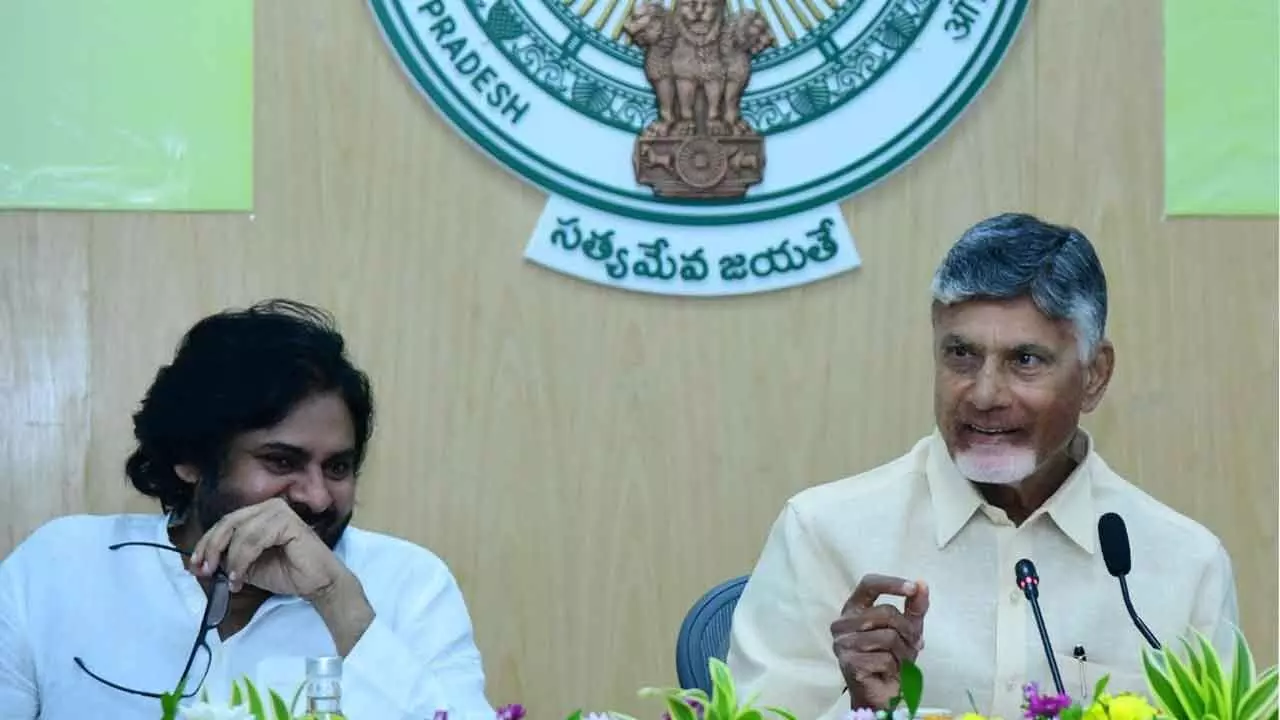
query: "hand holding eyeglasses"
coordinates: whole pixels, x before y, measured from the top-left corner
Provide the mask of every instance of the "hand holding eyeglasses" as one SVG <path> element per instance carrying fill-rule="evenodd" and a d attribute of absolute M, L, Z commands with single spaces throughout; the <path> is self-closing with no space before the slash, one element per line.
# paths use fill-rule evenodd
<path fill-rule="evenodd" d="M 279 497 L 245 507 L 228 514 L 206 532 L 196 545 L 189 560 L 189 568 L 198 577 L 212 577 L 219 564 L 226 572 L 233 592 L 239 592 L 247 583 L 275 594 L 295 595 L 311 600 L 351 578 L 351 573 L 312 529 Z"/>

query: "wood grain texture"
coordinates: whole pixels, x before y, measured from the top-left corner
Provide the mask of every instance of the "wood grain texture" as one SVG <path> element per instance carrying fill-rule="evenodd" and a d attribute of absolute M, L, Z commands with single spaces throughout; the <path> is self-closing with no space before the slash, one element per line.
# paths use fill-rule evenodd
<path fill-rule="evenodd" d="M 658 708 L 635 700 L 638 686 L 673 683 L 673 643 L 682 615 L 703 589 L 751 568 L 769 526 L 787 497 L 804 487 L 849 475 L 899 455 L 931 427 L 932 404 L 927 287 L 935 264 L 960 231 L 983 216 L 1021 209 L 1080 227 L 1095 241 L 1108 273 L 1119 368 L 1103 407 L 1086 421 L 1112 467 L 1223 537 L 1235 561 L 1246 631 L 1265 663 L 1276 660 L 1277 354 L 1277 233 L 1275 221 L 1163 220 L 1159 0 L 1088 0 L 1036 3 L 1002 68 L 951 130 L 910 165 L 844 205 L 865 266 L 849 275 L 789 291 L 730 300 L 680 300 L 610 291 L 523 263 L 522 251 L 544 197 L 471 148 L 408 85 L 362 2 L 279 0 L 257 5 L 256 208 L 254 215 L 0 214 L 0 467 L 0 552 L 57 513 L 151 508 L 122 479 L 136 402 L 187 326 L 204 313 L 270 296 L 290 296 L 324 305 L 336 314 L 379 396 L 378 426 L 356 522 L 418 541 L 442 555 L 458 576 L 474 617 L 494 702 L 520 700 L 541 720 L 583 705 L 654 717 Z"/>
<path fill-rule="evenodd" d="M 26 215 L 0 216 L 0 379 L 0 503 L 0 557 L 49 517 L 85 509 L 85 462 L 90 429 L 89 418 L 88 235 L 84 223 L 67 217 Z"/>

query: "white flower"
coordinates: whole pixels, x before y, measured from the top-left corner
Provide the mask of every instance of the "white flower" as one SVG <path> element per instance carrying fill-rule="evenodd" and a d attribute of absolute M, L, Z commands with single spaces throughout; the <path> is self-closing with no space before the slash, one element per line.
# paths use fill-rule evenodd
<path fill-rule="evenodd" d="M 218 706 L 203 702 L 180 708 L 178 715 L 178 720 L 254 720 L 253 716 L 249 711 L 247 707 L 243 705 L 235 707 Z"/>

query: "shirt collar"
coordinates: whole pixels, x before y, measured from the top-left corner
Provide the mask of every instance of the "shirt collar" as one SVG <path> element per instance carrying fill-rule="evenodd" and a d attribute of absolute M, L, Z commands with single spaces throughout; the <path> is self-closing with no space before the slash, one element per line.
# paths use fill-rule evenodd
<path fill-rule="evenodd" d="M 1094 528 L 1095 515 L 1092 497 L 1093 476 L 1100 461 L 1095 452 L 1093 438 L 1080 428 L 1068 451 L 1079 463 L 1064 483 L 1026 522 L 1033 522 L 1040 514 L 1048 514 L 1055 524 L 1078 546 L 1089 554 L 1094 554 L 1096 547 Z M 935 430 L 930 440 L 926 463 L 926 474 L 934 515 L 936 540 L 939 548 L 945 547 L 963 529 L 975 512 L 988 509 L 993 513 L 1001 513 L 998 509 L 988 505 L 972 483 L 960 473 L 953 461 L 939 432 Z"/>

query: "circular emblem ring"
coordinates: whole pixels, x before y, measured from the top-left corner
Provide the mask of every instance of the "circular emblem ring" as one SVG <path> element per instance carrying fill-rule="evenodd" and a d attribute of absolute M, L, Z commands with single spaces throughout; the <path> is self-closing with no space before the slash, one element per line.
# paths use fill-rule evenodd
<path fill-rule="evenodd" d="M 640 55 L 620 29 L 637 0 L 368 0 L 378 25 L 407 75 L 449 123 L 489 156 L 542 189 L 601 211 L 645 221 L 696 226 L 730 225 L 774 219 L 845 199 L 886 177 L 918 155 L 947 129 L 985 86 L 1012 42 L 1028 5 L 1027 0 L 772 0 L 753 4 L 742 0 L 702 0 L 733 12 L 744 7 L 760 7 L 780 44 L 757 57 L 741 105 L 742 118 L 766 139 L 769 172 L 740 199 L 666 198 L 637 183 L 630 160 L 637 133 L 656 119 L 656 106 Z M 693 186 L 707 185 L 733 159 L 702 144 L 686 143 L 676 155 L 677 172 Z"/>

